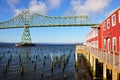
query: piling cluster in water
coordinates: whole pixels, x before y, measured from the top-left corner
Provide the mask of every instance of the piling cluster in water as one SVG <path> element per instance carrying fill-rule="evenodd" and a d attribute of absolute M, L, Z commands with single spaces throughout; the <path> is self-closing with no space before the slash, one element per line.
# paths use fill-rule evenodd
<path fill-rule="evenodd" d="M 38 52 L 42 51 L 41 49 L 37 48 L 32 51 L 31 51 L 30 47 L 29 49 L 26 50 L 26 49 L 23 50 L 24 54 L 18 52 L 23 52 L 21 51 L 14 51 L 14 55 L 11 50 L 9 50 L 2 56 L 0 58 L 1 61 L 4 60 L 5 57 L 7 57 L 7 61 L 5 58 L 5 63 L 6 64 L 2 65 L 2 72 L 3 74 L 7 74 L 8 73 L 11 66 L 15 64 L 11 63 L 13 60 L 13 63 L 15 59 L 16 60 L 18 65 L 19 65 L 19 74 L 20 72 L 21 76 L 25 76 L 23 75 L 26 74 L 26 65 L 27 64 L 29 64 L 32 69 L 30 70 L 33 70 L 35 73 L 35 71 L 39 71 L 39 75 L 42 77 L 44 77 L 45 73 L 46 72 L 44 72 L 46 68 L 53 74 L 54 72 L 54 70 L 58 69 L 62 69 L 64 79 L 67 79 L 68 75 L 66 71 L 65 73 L 66 66 L 68 65 L 69 61 L 70 58 L 72 53 L 73 53 L 73 50 L 71 49 L 68 50 L 68 52 L 64 51 L 63 50 L 62 54 L 60 50 L 56 51 L 58 50 L 52 50 L 52 52 L 47 51 L 50 52 L 46 55 L 43 54 L 45 54 L 44 52 L 38 53 L 35 53 L 37 51 L 40 51 Z M 28 54 L 31 52 L 29 51 L 33 52 L 36 54 Z M 56 52 L 57 54 L 55 55 L 54 53 Z M 26 64 L 24 63 L 26 62 Z M 15 57 L 17 58 L 14 58 Z"/>

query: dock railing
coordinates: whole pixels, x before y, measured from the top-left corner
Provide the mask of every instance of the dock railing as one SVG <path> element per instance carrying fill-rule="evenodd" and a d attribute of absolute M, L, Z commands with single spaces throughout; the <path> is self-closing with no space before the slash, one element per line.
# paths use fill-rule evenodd
<path fill-rule="evenodd" d="M 119 70 L 120 73 L 120 52 L 107 50 L 103 49 L 93 48 L 91 47 L 78 45 L 77 47 L 76 45 L 76 49 L 83 49 L 87 52 L 95 56 L 97 59 L 102 61 L 106 63 L 107 65 L 108 66 L 109 66 L 115 69 Z"/>

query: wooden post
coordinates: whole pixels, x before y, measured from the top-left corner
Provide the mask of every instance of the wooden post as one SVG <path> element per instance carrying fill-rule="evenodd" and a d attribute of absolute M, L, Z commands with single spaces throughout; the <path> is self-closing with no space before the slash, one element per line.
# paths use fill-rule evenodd
<path fill-rule="evenodd" d="M 106 77 L 107 73 L 106 63 L 103 63 L 103 79 L 106 80 L 107 80 L 107 75 Z"/>
<path fill-rule="evenodd" d="M 117 70 L 116 69 L 112 69 L 112 80 L 118 80 L 117 77 L 118 79 L 117 74 Z"/>
<path fill-rule="evenodd" d="M 78 60 L 77 51 L 75 54 L 75 61 L 78 62 Z"/>
<path fill-rule="evenodd" d="M 93 75 L 95 78 L 96 74 L 96 59 L 97 58 L 93 57 L 94 61 L 93 62 Z"/>

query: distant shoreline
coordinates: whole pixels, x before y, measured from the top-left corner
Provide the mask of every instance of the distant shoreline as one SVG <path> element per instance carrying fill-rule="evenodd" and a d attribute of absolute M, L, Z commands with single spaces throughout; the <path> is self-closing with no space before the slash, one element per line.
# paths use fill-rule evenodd
<path fill-rule="evenodd" d="M 43 45 L 41 46 L 45 45 L 49 45 L 47 46 L 52 45 L 57 45 L 55 46 L 60 45 L 72 45 L 83 44 L 81 43 L 32 43 L 35 44 L 38 46 Z M 0 46 L 13 46 L 17 43 L 12 43 L 0 42 Z"/>
<path fill-rule="evenodd" d="M 73 44 L 71 43 L 72 44 L 65 43 L 67 44 L 64 44 L 60 43 L 62 44 L 58 43 L 59 44 L 51 43 L 33 43 L 37 46 L 67 46 L 67 45 L 71 46 L 69 45 L 74 46 L 78 44 Z M 4 43 L 0 42 L 0 47 L 13 46 L 15 46 L 16 43 Z"/>

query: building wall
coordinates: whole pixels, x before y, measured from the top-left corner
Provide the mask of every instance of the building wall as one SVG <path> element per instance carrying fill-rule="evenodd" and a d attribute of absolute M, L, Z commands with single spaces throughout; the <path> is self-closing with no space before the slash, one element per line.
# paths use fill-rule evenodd
<path fill-rule="evenodd" d="M 98 28 L 93 28 L 91 32 L 87 35 L 87 40 L 86 45 L 91 47 L 98 48 Z"/>
<path fill-rule="evenodd" d="M 102 22 L 99 24 L 99 28 L 95 29 L 92 30 L 87 36 L 86 45 L 88 46 L 104 49 L 116 51 L 120 51 L 120 7 L 117 9 L 111 14 Z M 115 23 L 114 21 L 115 19 Z M 97 29 L 97 33 L 96 31 Z"/>
<path fill-rule="evenodd" d="M 120 51 L 120 8 L 119 8 L 115 11 L 108 17 L 99 25 L 100 27 L 98 31 L 99 39 L 99 48 L 108 49 L 106 50 Z M 116 38 L 116 43 L 114 46 L 114 41 Z M 115 19 L 115 24 L 113 24 L 113 22 Z M 114 20 L 113 17 L 113 16 L 115 16 Z M 116 44 L 116 48 L 115 46 Z M 108 24 L 109 23 L 111 24 Z"/>
<path fill-rule="evenodd" d="M 102 40 L 103 36 L 103 29 L 100 29 L 104 27 L 101 25 L 101 24 L 99 25 L 100 27 L 98 30 L 98 48 L 102 48 L 103 46 L 103 38 Z"/>

